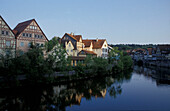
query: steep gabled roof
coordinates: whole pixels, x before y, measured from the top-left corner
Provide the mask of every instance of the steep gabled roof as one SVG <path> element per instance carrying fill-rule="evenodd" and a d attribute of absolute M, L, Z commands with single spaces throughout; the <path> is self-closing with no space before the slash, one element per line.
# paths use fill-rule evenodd
<path fill-rule="evenodd" d="M 33 19 L 26 21 L 18 24 L 14 29 L 13 31 L 15 32 L 16 36 L 17 37 L 20 33 L 24 31 L 28 25 L 30 25 L 31 22 L 35 20 Z"/>
<path fill-rule="evenodd" d="M 76 37 L 77 41 L 80 41 L 80 37 L 82 40 L 82 35 L 73 35 L 75 39 Z"/>
<path fill-rule="evenodd" d="M 86 39 L 88 40 L 83 40 L 83 42 L 85 45 L 85 47 L 90 47 L 91 42 L 93 46 L 93 49 L 97 49 L 102 48 L 103 45 L 106 40 L 107 39 L 101 39 L 95 40 L 97 39 L 90 40 Z"/>
<path fill-rule="evenodd" d="M 98 55 L 92 51 L 82 50 L 77 54 L 80 54 L 81 52 L 85 52 L 85 54 L 94 55 Z"/>
<path fill-rule="evenodd" d="M 6 22 L 0 14 L 0 18 L 3 20 L 6 25 L 14 35 L 15 36 L 14 32 L 13 31 Z"/>
<path fill-rule="evenodd" d="M 72 34 L 66 33 L 65 33 L 63 37 L 62 36 L 61 40 L 67 35 L 71 37 L 72 38 L 77 41 L 77 40 Z"/>
<path fill-rule="evenodd" d="M 48 40 L 48 39 L 42 30 L 39 26 L 35 19 L 33 19 L 23 22 L 19 23 L 13 30 L 14 33 L 16 37 L 17 38 L 27 27 L 28 26 L 34 21 L 37 25 L 42 33 L 43 33 L 44 37 Z"/>
<path fill-rule="evenodd" d="M 85 47 L 90 47 L 90 46 L 92 42 L 92 40 L 82 40 L 83 44 L 84 42 Z"/>
<path fill-rule="evenodd" d="M 67 33 L 65 33 L 63 37 L 62 36 L 62 40 L 64 36 L 65 38 L 65 35 L 68 35 L 69 36 L 78 42 L 80 39 L 81 38 L 82 40 L 82 35 L 74 35 Z"/>

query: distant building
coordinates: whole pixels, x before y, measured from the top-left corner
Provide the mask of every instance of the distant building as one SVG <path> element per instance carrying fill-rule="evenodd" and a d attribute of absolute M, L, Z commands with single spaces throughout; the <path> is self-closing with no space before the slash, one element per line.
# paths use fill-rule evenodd
<path fill-rule="evenodd" d="M 13 32 L 9 26 L 1 16 L 0 17 L 0 54 L 7 55 L 5 54 L 9 54 L 9 50 L 8 50 L 9 48 L 12 53 L 13 58 L 15 55 L 16 41 L 15 36 Z"/>
<path fill-rule="evenodd" d="M 71 34 L 65 33 L 61 40 L 61 43 L 66 50 L 69 55 L 72 56 L 80 56 L 78 55 L 82 56 L 82 54 L 85 50 L 86 52 L 85 51 L 86 55 L 88 52 L 86 51 L 92 51 L 90 52 L 97 55 L 97 57 L 101 57 L 106 58 L 108 57 L 108 45 L 106 39 L 93 39 L 93 40 L 91 39 L 83 40 L 81 35 L 74 35 L 72 32 Z M 80 51 L 84 50 L 83 51 L 83 52 Z"/>
<path fill-rule="evenodd" d="M 85 46 L 83 49 L 84 50 L 92 51 L 97 54 L 97 58 L 98 57 L 108 58 L 108 45 L 106 39 L 85 39 L 87 40 L 83 40 L 83 42 Z"/>
<path fill-rule="evenodd" d="M 22 53 L 26 52 L 30 49 L 31 43 L 32 43 L 37 46 L 42 47 L 46 44 L 44 43 L 48 41 L 48 40 L 46 36 L 42 30 L 39 26 L 35 19 L 31 19 L 31 20 L 26 21 L 18 24 L 13 30 L 14 33 L 16 37 L 17 43 L 16 48 L 17 50 L 21 50 Z"/>

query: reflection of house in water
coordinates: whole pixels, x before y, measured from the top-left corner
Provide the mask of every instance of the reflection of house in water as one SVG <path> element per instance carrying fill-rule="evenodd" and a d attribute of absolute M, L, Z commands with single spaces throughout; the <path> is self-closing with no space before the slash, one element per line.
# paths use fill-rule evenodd
<path fill-rule="evenodd" d="M 147 67 L 147 68 L 135 66 L 134 68 L 134 72 L 139 73 L 137 74 L 142 74 L 147 77 L 150 78 L 154 79 L 155 80 L 156 80 L 157 85 L 161 86 L 161 85 L 165 84 L 163 85 L 167 84 L 165 85 L 170 85 L 170 70 L 167 68 L 152 67 Z"/>

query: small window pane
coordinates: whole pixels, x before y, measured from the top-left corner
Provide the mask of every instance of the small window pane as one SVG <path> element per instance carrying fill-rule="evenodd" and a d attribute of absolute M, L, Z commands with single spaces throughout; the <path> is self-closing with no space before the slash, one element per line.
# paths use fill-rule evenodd
<path fill-rule="evenodd" d="M 31 43 L 28 43 L 28 47 L 30 48 L 31 47 Z"/>
<path fill-rule="evenodd" d="M 22 48 L 24 46 L 24 42 L 21 42 L 20 45 Z"/>
<path fill-rule="evenodd" d="M 6 41 L 6 46 L 10 47 L 8 46 L 10 46 L 10 41 Z"/>
<path fill-rule="evenodd" d="M 25 33 L 23 33 L 23 36 L 25 36 Z"/>
<path fill-rule="evenodd" d="M 8 35 L 8 31 L 6 31 L 6 35 Z"/>
<path fill-rule="evenodd" d="M 32 37 L 32 34 L 30 34 L 29 37 Z"/>
<path fill-rule="evenodd" d="M 26 37 L 28 37 L 28 34 L 26 34 Z"/>
<path fill-rule="evenodd" d="M 38 35 L 35 35 L 35 39 L 37 36 Z"/>
<path fill-rule="evenodd" d="M 4 34 L 4 32 L 3 30 L 1 34 L 5 35 Z"/>

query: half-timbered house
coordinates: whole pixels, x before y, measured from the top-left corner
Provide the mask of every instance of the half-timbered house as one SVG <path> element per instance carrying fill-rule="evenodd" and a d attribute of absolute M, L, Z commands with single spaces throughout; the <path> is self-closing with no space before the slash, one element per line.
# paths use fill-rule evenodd
<path fill-rule="evenodd" d="M 21 52 L 27 52 L 29 49 L 31 45 L 31 44 L 41 47 L 43 47 L 48 40 L 46 36 L 38 24 L 35 19 L 31 19 L 31 20 L 26 21 L 18 24 L 14 29 L 13 31 L 16 37 L 17 43 L 16 48 L 17 50 L 21 50 Z"/>
<path fill-rule="evenodd" d="M 5 54 L 9 54 L 9 50 L 11 52 L 13 53 L 11 53 L 14 58 L 15 54 L 16 42 L 15 36 L 13 32 L 9 26 L 1 16 L 0 17 L 0 54 L 7 55 Z"/>

